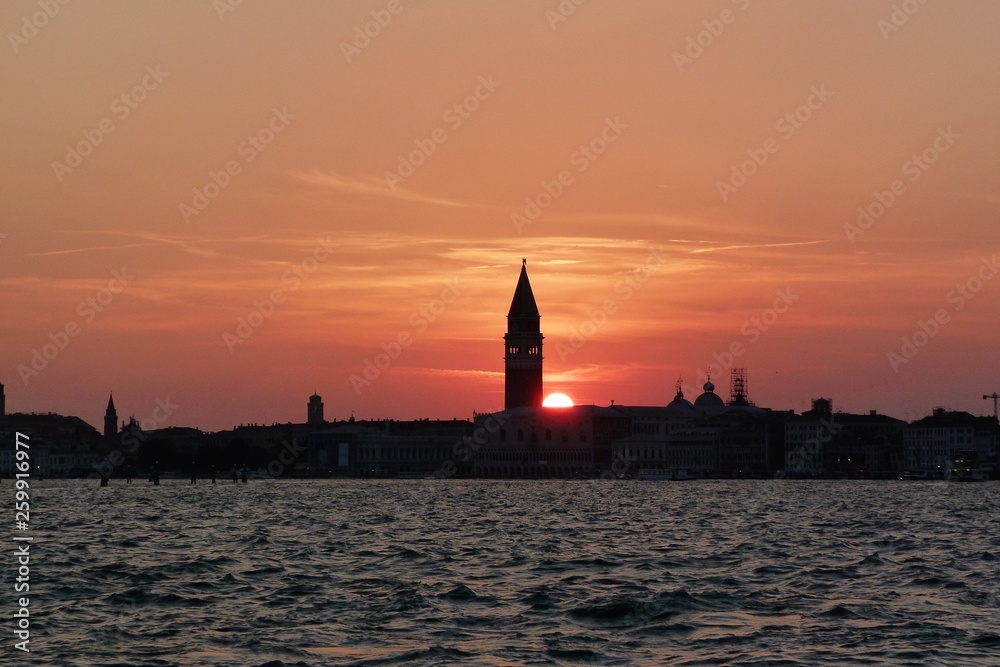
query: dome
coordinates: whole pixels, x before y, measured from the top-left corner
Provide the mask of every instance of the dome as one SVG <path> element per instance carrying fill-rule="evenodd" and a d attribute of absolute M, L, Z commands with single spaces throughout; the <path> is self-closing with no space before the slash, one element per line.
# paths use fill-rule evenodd
<path fill-rule="evenodd" d="M 715 386 L 709 379 L 703 386 L 704 392 L 695 400 L 694 405 L 698 407 L 725 407 L 723 399 L 714 393 Z"/>
<path fill-rule="evenodd" d="M 691 402 L 683 398 L 683 394 L 679 394 L 673 401 L 666 406 L 666 413 L 669 418 L 690 418 L 697 417 L 699 413 Z"/>
<path fill-rule="evenodd" d="M 676 393 L 674 399 L 668 404 L 666 409 L 669 416 L 674 418 L 683 417 L 692 417 L 698 414 L 691 402 L 685 399 L 682 387 L 682 379 L 678 378 L 676 385 Z"/>
<path fill-rule="evenodd" d="M 679 387 L 674 398 L 669 405 L 692 406 L 691 402 L 684 398 L 684 394 Z"/>

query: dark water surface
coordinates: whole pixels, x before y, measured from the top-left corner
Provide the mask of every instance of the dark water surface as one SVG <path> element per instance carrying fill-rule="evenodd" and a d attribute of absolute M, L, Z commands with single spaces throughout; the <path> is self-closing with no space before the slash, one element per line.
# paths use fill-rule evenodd
<path fill-rule="evenodd" d="M 253 481 L 245 485 L 167 480 L 160 487 L 116 481 L 103 490 L 90 480 L 33 482 L 32 643 L 29 664 L 136 665 L 1000 665 L 1000 483 L 767 481 L 646 482 L 594 481 Z M 0 663 L 15 664 L 11 623 L 6 621 Z M 3 563 L 7 583 L 13 580 L 10 556 Z M 10 583 L 5 608 L 13 610 Z"/>

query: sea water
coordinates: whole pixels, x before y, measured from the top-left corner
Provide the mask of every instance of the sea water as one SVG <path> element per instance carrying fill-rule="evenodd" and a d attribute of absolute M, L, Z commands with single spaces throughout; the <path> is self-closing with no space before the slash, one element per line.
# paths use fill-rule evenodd
<path fill-rule="evenodd" d="M 115 480 L 102 489 L 93 481 L 45 481 L 32 483 L 31 653 L 16 652 L 10 620 L 0 664 L 75 665 L 999 665 L 1000 656 L 1000 482 L 704 481 L 252 480 L 246 484 L 164 480 L 161 486 Z"/>

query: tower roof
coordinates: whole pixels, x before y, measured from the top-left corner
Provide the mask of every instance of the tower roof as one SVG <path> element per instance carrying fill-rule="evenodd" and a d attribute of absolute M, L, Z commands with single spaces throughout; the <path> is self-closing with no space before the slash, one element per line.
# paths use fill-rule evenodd
<path fill-rule="evenodd" d="M 526 258 L 522 262 L 522 266 L 520 274 L 508 315 L 508 317 L 519 316 L 541 317 L 535 301 L 526 270 Z"/>
<path fill-rule="evenodd" d="M 115 411 L 115 407 L 113 401 L 113 394 L 109 394 L 109 400 L 107 408 L 108 411 Z"/>

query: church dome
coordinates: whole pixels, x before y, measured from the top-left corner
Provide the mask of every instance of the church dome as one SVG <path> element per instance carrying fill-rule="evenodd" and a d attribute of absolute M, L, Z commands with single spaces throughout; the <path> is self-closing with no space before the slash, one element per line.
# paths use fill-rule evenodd
<path fill-rule="evenodd" d="M 723 399 L 714 393 L 715 387 L 711 380 L 709 380 L 703 386 L 704 392 L 695 400 L 694 405 L 698 407 L 724 407 L 725 405 Z"/>
<path fill-rule="evenodd" d="M 691 402 L 683 398 L 683 394 L 678 394 L 678 396 L 666 406 L 666 413 L 669 418 L 677 419 L 688 418 L 695 418 L 699 414 Z"/>
<path fill-rule="evenodd" d="M 692 403 L 685 398 L 682 391 L 679 387 L 674 398 L 669 405 L 688 406 L 692 406 Z"/>

